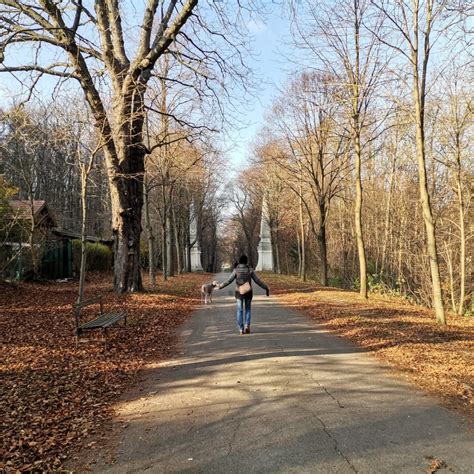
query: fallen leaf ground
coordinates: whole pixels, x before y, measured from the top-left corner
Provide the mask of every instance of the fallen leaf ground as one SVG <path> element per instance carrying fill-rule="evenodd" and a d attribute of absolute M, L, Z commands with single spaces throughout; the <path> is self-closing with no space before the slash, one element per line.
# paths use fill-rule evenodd
<path fill-rule="evenodd" d="M 425 308 L 411 305 L 400 299 L 390 298 L 379 295 L 371 295 L 367 301 L 362 300 L 357 293 L 333 288 L 326 288 L 319 286 L 314 282 L 302 282 L 294 277 L 282 276 L 266 273 L 264 278 L 281 302 L 307 314 L 316 321 L 367 350 L 371 351 L 396 368 L 408 379 L 423 389 L 441 398 L 446 405 L 459 410 L 470 419 L 474 421 L 474 366 L 473 362 L 474 346 L 474 318 L 447 315 L 448 325 L 443 327 L 435 322 L 433 312 Z"/>
<path fill-rule="evenodd" d="M 80 448 L 82 442 L 98 432 L 101 425 L 112 415 L 111 404 L 136 378 L 138 370 L 148 362 L 164 359 L 173 353 L 176 341 L 175 330 L 191 313 L 194 306 L 199 303 L 198 287 L 204 281 L 210 279 L 209 275 L 187 274 L 172 278 L 167 283 L 160 283 L 157 291 L 123 296 L 115 295 L 111 290 L 112 275 L 93 275 L 89 277 L 86 297 L 104 295 L 105 311 L 123 309 L 128 312 L 127 329 L 111 329 L 109 336 L 109 349 L 105 351 L 101 341 L 80 344 L 79 348 L 75 347 L 74 331 L 75 327 L 71 306 L 77 296 L 77 282 L 57 283 L 22 283 L 14 284 L 0 283 L 0 323 L 2 388 L 0 398 L 1 454 L 0 471 L 48 471 L 61 469 L 64 461 Z"/>

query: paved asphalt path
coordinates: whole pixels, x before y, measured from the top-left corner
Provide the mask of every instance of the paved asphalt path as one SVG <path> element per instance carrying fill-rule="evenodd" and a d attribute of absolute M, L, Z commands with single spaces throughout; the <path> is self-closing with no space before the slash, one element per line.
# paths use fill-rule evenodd
<path fill-rule="evenodd" d="M 120 406 L 118 421 L 127 425 L 118 436 L 113 465 L 101 460 L 92 466 L 93 471 L 114 473 L 131 472 L 273 473 L 426 473 L 432 459 L 438 459 L 447 465 L 438 472 L 474 472 L 474 440 L 468 426 L 459 415 L 442 407 L 434 400 L 394 376 L 373 357 L 327 331 L 304 316 L 282 306 L 259 290 L 253 301 L 252 334 L 240 336 L 235 323 L 233 284 L 215 294 L 213 305 L 200 308 L 182 329 L 182 353 L 173 360 L 145 372 L 141 388 Z M 221 274 L 216 277 L 222 282 L 229 274 Z"/>

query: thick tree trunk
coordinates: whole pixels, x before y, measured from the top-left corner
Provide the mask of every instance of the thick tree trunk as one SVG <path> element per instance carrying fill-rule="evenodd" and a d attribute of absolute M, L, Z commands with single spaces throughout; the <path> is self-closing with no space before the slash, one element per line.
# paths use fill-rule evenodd
<path fill-rule="evenodd" d="M 328 275 L 327 256 L 327 252 L 326 235 L 325 227 L 321 227 L 319 231 L 318 238 L 318 243 L 320 252 L 321 262 L 321 284 L 324 286 L 328 286 Z"/>
<path fill-rule="evenodd" d="M 109 181 L 111 196 L 112 228 L 114 239 L 114 290 L 118 293 L 141 291 L 143 290 L 140 268 L 140 245 L 143 192 L 144 154 L 140 146 L 129 147 L 127 155 L 120 162 L 120 174 L 116 173 Z"/>

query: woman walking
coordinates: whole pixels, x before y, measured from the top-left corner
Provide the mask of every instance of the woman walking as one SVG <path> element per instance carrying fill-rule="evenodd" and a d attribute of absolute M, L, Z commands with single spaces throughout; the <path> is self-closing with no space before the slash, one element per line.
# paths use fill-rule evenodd
<path fill-rule="evenodd" d="M 253 295 L 251 280 L 253 279 L 257 285 L 266 290 L 266 294 L 268 297 L 270 291 L 268 286 L 258 278 L 253 269 L 248 266 L 248 259 L 246 255 L 242 255 L 239 259 L 239 264 L 235 267 L 228 280 L 218 285 L 218 289 L 221 289 L 229 285 L 232 281 L 236 280 L 236 287 L 235 294 L 237 306 L 237 324 L 241 335 L 250 333 L 251 313 L 251 303 Z M 244 305 L 245 307 L 245 327 L 244 324 Z"/>

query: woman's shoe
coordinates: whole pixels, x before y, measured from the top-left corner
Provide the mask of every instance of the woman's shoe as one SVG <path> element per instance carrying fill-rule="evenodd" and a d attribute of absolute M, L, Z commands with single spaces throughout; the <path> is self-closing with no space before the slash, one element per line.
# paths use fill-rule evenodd
<path fill-rule="evenodd" d="M 244 333 L 244 330 L 240 330 L 239 333 L 241 335 L 245 334 Z"/>
<path fill-rule="evenodd" d="M 245 328 L 245 332 L 246 334 L 250 334 L 250 326 L 246 326 Z"/>

